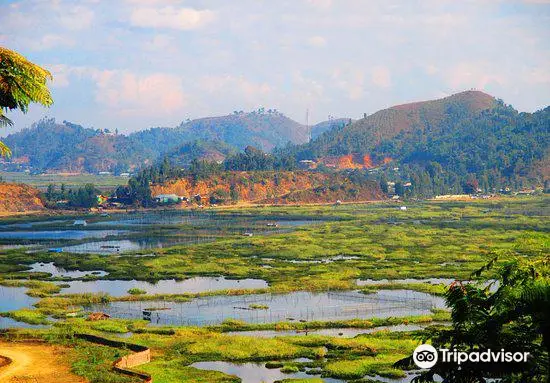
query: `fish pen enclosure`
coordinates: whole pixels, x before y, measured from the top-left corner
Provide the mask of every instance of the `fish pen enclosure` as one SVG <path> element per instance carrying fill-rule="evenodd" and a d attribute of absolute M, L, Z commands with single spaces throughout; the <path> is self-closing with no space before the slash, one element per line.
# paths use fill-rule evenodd
<path fill-rule="evenodd" d="M 115 302 L 103 305 L 94 305 L 91 309 L 105 312 L 114 317 L 121 318 L 150 320 L 152 324 L 165 325 L 190 325 L 201 326 L 219 324 L 227 320 L 238 320 L 250 323 L 270 323 L 282 321 L 305 321 L 361 318 L 386 317 L 429 314 L 432 309 L 445 307 L 443 299 L 424 293 L 407 290 L 382 290 L 372 294 L 363 294 L 357 291 L 312 293 L 308 292 L 297 292 L 285 294 L 257 294 L 237 296 L 217 296 L 197 298 L 189 302 L 149 301 Z"/>

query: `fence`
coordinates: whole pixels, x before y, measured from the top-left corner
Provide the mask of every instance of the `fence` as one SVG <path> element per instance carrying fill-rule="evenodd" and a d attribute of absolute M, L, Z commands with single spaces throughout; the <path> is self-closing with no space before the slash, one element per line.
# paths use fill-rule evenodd
<path fill-rule="evenodd" d="M 89 334 L 75 334 L 75 338 L 86 340 L 86 341 L 112 347 L 134 351 L 134 353 L 120 358 L 113 363 L 113 369 L 118 372 L 126 375 L 136 377 L 143 380 L 146 383 L 152 383 L 152 377 L 148 374 L 128 369 L 134 367 L 151 362 L 150 348 L 144 346 L 118 341 L 112 340 Z"/>
<path fill-rule="evenodd" d="M 317 302 L 312 298 L 308 300 L 304 296 L 300 299 L 284 298 L 269 294 L 230 297 L 226 296 L 201 298 L 191 302 L 179 303 L 163 301 L 159 302 L 123 302 L 101 306 L 96 306 L 95 309 L 104 311 L 114 317 L 125 318 L 144 318 L 156 324 L 173 325 L 210 325 L 217 324 L 229 319 L 241 320 L 251 323 L 269 323 L 292 320 L 310 321 L 317 320 L 352 319 L 352 318 L 414 315 L 429 314 L 432 308 L 438 307 L 439 303 L 427 295 L 409 294 L 384 296 L 364 295 L 352 292 L 330 292 L 323 294 L 322 303 Z M 267 309 L 251 310 L 248 306 L 253 303 L 261 303 L 274 306 Z M 156 306 L 156 310 L 146 310 L 151 306 Z M 334 303 L 328 306 L 327 302 Z"/>

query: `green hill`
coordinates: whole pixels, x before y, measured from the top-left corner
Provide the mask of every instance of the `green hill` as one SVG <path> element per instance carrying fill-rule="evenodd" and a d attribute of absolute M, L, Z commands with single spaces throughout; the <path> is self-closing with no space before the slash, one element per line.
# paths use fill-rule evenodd
<path fill-rule="evenodd" d="M 159 127 L 133 133 L 129 135 L 115 134 L 106 130 L 89 129 L 66 121 L 59 123 L 52 119 L 44 119 L 36 123 L 31 127 L 10 135 L 4 140 L 13 152 L 13 163 L 7 165 L 7 169 L 15 170 L 23 168 L 39 172 L 46 171 L 69 172 L 94 172 L 106 171 L 119 173 L 134 170 L 152 162 L 166 155 L 180 164 L 188 164 L 194 157 L 212 160 L 221 161 L 230 153 L 252 146 L 268 151 L 277 146 L 283 147 L 289 143 L 298 144 L 307 142 L 308 128 L 273 110 L 262 109 L 250 113 L 238 112 L 226 116 L 205 118 L 184 122 L 175 128 Z M 313 135 L 332 128 L 336 123 L 331 121 L 314 126 L 310 129 Z"/>
<path fill-rule="evenodd" d="M 535 113 L 519 113 L 511 107 L 482 92 L 468 91 L 438 100 L 401 105 L 383 110 L 347 125 L 328 131 L 309 143 L 279 152 L 280 156 L 293 156 L 298 159 L 322 160 L 328 156 L 341 156 L 354 153 L 357 157 L 369 155 L 376 167 L 391 159 L 388 165 L 382 167 L 379 172 L 393 179 L 412 180 L 423 195 L 463 192 L 467 184 L 478 185 L 485 191 L 507 187 L 518 189 L 524 187 L 542 185 L 549 180 L 548 166 L 550 133 L 550 107 Z M 391 174 L 389 168 L 400 168 L 399 175 Z"/>

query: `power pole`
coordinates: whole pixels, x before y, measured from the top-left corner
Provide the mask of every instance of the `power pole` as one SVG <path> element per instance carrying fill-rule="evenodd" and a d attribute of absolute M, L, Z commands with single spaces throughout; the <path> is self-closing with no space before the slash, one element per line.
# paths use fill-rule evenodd
<path fill-rule="evenodd" d="M 307 142 L 310 142 L 311 140 L 311 132 L 309 124 L 309 108 L 307 108 L 306 111 L 306 126 L 307 138 Z"/>

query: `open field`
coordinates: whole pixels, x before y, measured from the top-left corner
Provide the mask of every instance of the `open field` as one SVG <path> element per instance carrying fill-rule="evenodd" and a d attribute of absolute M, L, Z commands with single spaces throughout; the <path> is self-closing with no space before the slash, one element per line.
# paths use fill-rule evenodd
<path fill-rule="evenodd" d="M 120 185 L 126 185 L 128 181 L 128 177 L 124 177 L 109 175 L 83 174 L 73 175 L 51 174 L 44 174 L 34 175 L 18 172 L 0 172 L 0 178 L 2 178 L 4 182 L 15 183 L 23 183 L 37 188 L 43 191 L 47 189 L 48 185 L 52 184 L 59 185 L 64 184 L 70 188 L 82 186 L 89 183 L 94 185 L 100 189 L 112 189 Z"/>

